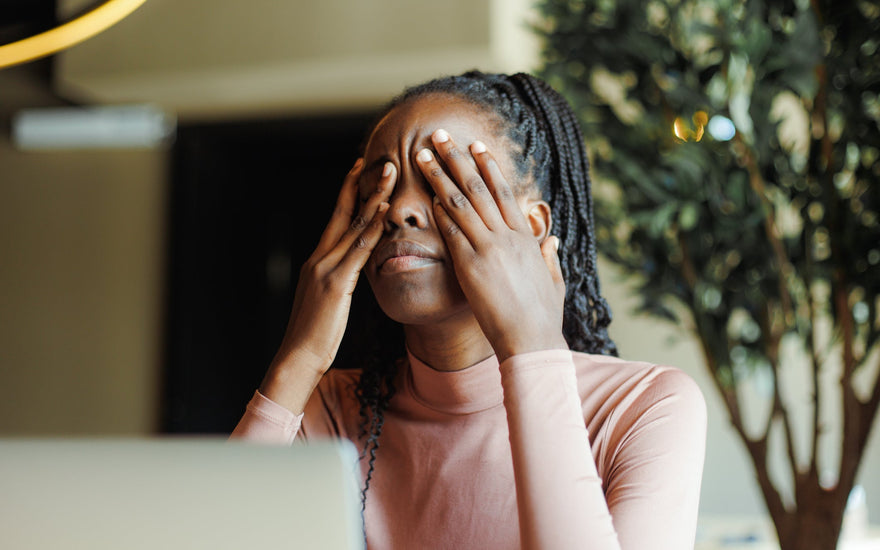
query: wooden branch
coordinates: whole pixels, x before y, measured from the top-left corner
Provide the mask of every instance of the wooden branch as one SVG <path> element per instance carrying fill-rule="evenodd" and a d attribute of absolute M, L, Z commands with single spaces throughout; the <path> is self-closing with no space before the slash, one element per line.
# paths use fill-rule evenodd
<path fill-rule="evenodd" d="M 880 358 L 878 358 L 877 376 L 875 378 L 873 390 L 867 402 L 861 405 L 862 410 L 861 417 L 863 420 L 861 427 L 861 432 L 859 435 L 859 446 L 862 451 L 867 444 L 868 438 L 880 407 Z"/>
<path fill-rule="evenodd" d="M 833 291 L 833 298 L 836 311 L 835 317 L 841 326 L 842 344 L 843 376 L 850 382 L 856 366 L 854 351 L 854 320 L 848 304 L 848 285 L 842 268 L 838 267 L 834 271 L 833 283 L 832 287 Z"/>
<path fill-rule="evenodd" d="M 867 298 L 869 310 L 869 318 L 867 330 L 867 334 L 865 337 L 865 348 L 861 356 L 857 358 L 857 363 L 860 364 L 867 360 L 873 350 L 874 346 L 877 342 L 878 336 L 880 336 L 880 330 L 877 329 L 880 327 L 880 319 L 878 316 L 876 305 L 876 299 Z"/>
<path fill-rule="evenodd" d="M 712 381 L 722 397 L 730 416 L 729 420 L 744 440 L 748 441 L 748 437 L 744 429 L 735 386 L 731 388 L 725 388 L 721 383 L 718 377 L 718 361 L 708 344 L 707 339 L 699 331 L 699 327 L 703 325 L 695 319 L 696 329 L 706 365 L 712 375 Z M 689 248 L 683 235 L 678 233 L 678 243 L 682 250 L 681 273 L 693 294 L 699 279 L 697 272 L 689 254 Z"/>
<path fill-rule="evenodd" d="M 787 455 L 792 472 L 792 478 L 796 492 L 798 490 L 804 477 L 798 465 L 795 449 L 792 424 L 791 420 L 785 405 L 781 402 L 781 397 L 777 390 L 777 395 L 774 399 L 780 415 L 782 419 L 785 435 Z"/>
<path fill-rule="evenodd" d="M 818 444 L 821 433 L 820 401 L 821 388 L 819 378 L 819 373 L 822 363 L 819 357 L 817 348 L 815 327 L 817 319 L 817 309 L 812 290 L 813 282 L 813 263 L 809 248 L 809 241 L 806 237 L 807 228 L 803 239 L 805 264 L 803 272 L 803 277 L 806 293 L 806 302 L 808 310 L 809 322 L 805 339 L 811 362 L 813 391 L 812 393 L 813 411 L 812 441 L 810 450 L 808 475 L 812 478 L 818 479 Z"/>
<path fill-rule="evenodd" d="M 768 334 L 766 346 L 767 358 L 771 365 L 772 371 L 774 388 L 772 409 L 764 437 L 769 437 L 769 432 L 772 425 L 772 419 L 780 417 L 785 434 L 786 452 L 791 470 L 793 486 L 795 490 L 795 498 L 797 502 L 797 494 L 801 486 L 800 480 L 801 476 L 796 457 L 792 424 L 788 411 L 782 400 L 779 379 L 780 371 L 779 348 L 783 332 Z M 765 319 L 762 319 L 762 324 L 769 326 L 770 309 L 769 304 L 764 310 Z"/>
<path fill-rule="evenodd" d="M 678 243 L 682 251 L 681 273 L 693 293 L 695 289 L 698 282 L 698 275 L 689 253 L 689 247 L 685 239 L 683 234 L 679 232 L 678 235 Z"/>
<path fill-rule="evenodd" d="M 809 344 L 808 346 L 810 354 L 812 366 L 812 378 L 813 390 L 812 395 L 813 409 L 812 422 L 813 420 L 812 433 L 812 437 L 809 461 L 809 475 L 814 476 L 818 478 L 818 455 L 819 439 L 821 435 L 820 397 L 821 387 L 819 376 L 819 372 L 821 364 L 817 355 L 814 339 L 815 335 L 814 326 L 815 315 L 811 304 L 811 317 L 808 338 Z"/>
<path fill-rule="evenodd" d="M 758 482 L 770 515 L 778 530 L 788 531 L 793 513 L 786 508 L 781 496 L 770 477 L 767 464 L 768 448 L 767 439 L 755 440 L 749 440 L 744 433 L 740 432 L 754 465 Z"/>
<path fill-rule="evenodd" d="M 818 83 L 818 88 L 813 111 L 811 115 L 818 118 L 821 122 L 823 126 L 823 132 L 820 142 L 821 165 L 824 171 L 822 181 L 825 188 L 830 192 L 832 197 L 836 193 L 834 189 L 833 178 L 834 171 L 832 167 L 833 153 L 833 143 L 828 128 L 827 105 L 828 88 L 827 75 L 827 66 L 823 63 L 816 67 L 815 71 Z"/>
<path fill-rule="evenodd" d="M 783 332 L 773 332 L 771 320 L 774 301 L 768 300 L 764 305 L 758 320 L 762 332 L 765 336 L 768 353 L 768 359 L 771 365 L 771 373 L 773 377 L 774 391 L 774 397 L 771 412 L 768 416 L 766 426 L 764 430 L 764 437 L 768 437 L 774 420 L 781 407 L 781 396 L 779 392 L 779 375 L 778 352 L 779 343 Z"/>
<path fill-rule="evenodd" d="M 757 439 L 750 438 L 745 429 L 735 386 L 726 389 L 721 383 L 717 375 L 719 364 L 703 335 L 699 334 L 699 340 L 706 364 L 712 374 L 711 378 L 728 411 L 730 421 L 749 453 L 763 497 L 769 513 L 777 529 L 787 531 L 791 529 L 793 513 L 787 510 L 780 494 L 769 474 L 768 461 L 768 438 L 774 415 L 771 413 L 764 434 Z M 681 273 L 693 292 L 698 281 L 698 275 L 689 254 L 689 250 L 683 236 L 679 234 L 678 239 L 682 252 Z M 695 318 L 696 327 L 703 325 Z M 774 384 L 778 386 L 774 371 Z M 769 320 L 769 308 L 765 313 Z M 778 346 L 778 339 L 774 345 Z"/>
<path fill-rule="evenodd" d="M 848 305 L 847 286 L 843 272 L 841 268 L 836 268 L 833 275 L 832 288 L 832 296 L 836 318 L 840 326 L 841 339 L 842 371 L 840 382 L 842 393 L 843 419 L 843 436 L 841 444 L 841 464 L 840 479 L 842 487 L 847 487 L 853 481 L 863 448 L 860 443 L 861 435 L 864 429 L 861 404 L 856 395 L 852 383 L 852 378 L 856 365 L 854 360 L 853 345 L 854 322 Z"/>
<path fill-rule="evenodd" d="M 764 209 L 764 232 L 770 244 L 777 264 L 779 280 L 778 284 L 783 314 L 784 324 L 788 325 L 794 318 L 794 303 L 787 285 L 786 278 L 792 275 L 795 271 L 785 250 L 777 225 L 774 207 L 766 195 L 766 185 L 751 149 L 737 133 L 735 139 L 738 146 L 733 148 L 741 163 L 746 167 L 749 177 L 750 186 L 761 202 Z"/>

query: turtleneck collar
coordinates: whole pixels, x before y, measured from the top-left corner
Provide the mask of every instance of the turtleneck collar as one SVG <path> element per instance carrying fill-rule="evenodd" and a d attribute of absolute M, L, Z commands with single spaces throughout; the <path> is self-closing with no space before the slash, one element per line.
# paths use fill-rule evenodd
<path fill-rule="evenodd" d="M 407 355 L 410 367 L 406 375 L 407 386 L 414 399 L 429 408 L 449 414 L 470 414 L 491 408 L 503 403 L 503 393 L 497 357 L 493 355 L 486 359 L 459 371 L 443 371 L 437 370 L 422 362 L 407 350 Z"/>

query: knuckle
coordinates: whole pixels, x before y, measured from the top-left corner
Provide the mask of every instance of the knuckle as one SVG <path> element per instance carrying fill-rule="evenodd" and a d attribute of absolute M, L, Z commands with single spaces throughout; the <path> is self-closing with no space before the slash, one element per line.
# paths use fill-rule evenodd
<path fill-rule="evenodd" d="M 475 176 L 471 176 L 464 182 L 464 186 L 467 191 L 473 194 L 480 194 L 484 193 L 487 189 L 485 182 L 480 178 Z"/>
<path fill-rule="evenodd" d="M 434 166 L 436 167 L 431 168 L 429 172 L 430 177 L 436 179 L 440 178 L 444 175 L 444 171 L 438 166 Z"/>
<path fill-rule="evenodd" d="M 367 224 L 366 218 L 362 215 L 357 215 L 352 221 L 350 227 L 353 230 L 360 230 L 364 228 Z"/>
<path fill-rule="evenodd" d="M 320 264 L 316 259 L 310 258 L 302 265 L 300 269 L 300 273 L 301 277 L 309 276 L 315 279 L 321 273 Z"/>
<path fill-rule="evenodd" d="M 497 194 L 500 199 L 506 201 L 510 200 L 515 199 L 515 195 L 514 195 L 513 191 L 509 185 L 500 185 L 497 189 Z"/>
<path fill-rule="evenodd" d="M 456 236 L 462 232 L 460 228 L 457 224 L 451 223 L 447 224 L 443 227 L 443 231 L 449 236 L 452 237 Z"/>
<path fill-rule="evenodd" d="M 452 160 L 456 160 L 462 157 L 462 151 L 457 147 L 454 146 L 449 148 L 446 152 L 447 157 Z"/>
<path fill-rule="evenodd" d="M 359 235 L 355 240 L 352 245 L 352 249 L 365 249 L 369 246 L 367 240 L 363 235 Z"/>
<path fill-rule="evenodd" d="M 451 195 L 449 199 L 452 206 L 459 209 L 468 206 L 468 199 L 462 192 L 456 192 Z"/>

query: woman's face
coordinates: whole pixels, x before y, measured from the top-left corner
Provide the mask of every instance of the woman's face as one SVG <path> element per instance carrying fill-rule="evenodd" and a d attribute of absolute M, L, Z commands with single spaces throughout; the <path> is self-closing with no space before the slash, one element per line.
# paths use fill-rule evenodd
<path fill-rule="evenodd" d="M 445 129 L 463 150 L 477 139 L 485 143 L 510 183 L 516 188 L 515 173 L 509 153 L 510 144 L 507 138 L 498 134 L 499 126 L 496 116 L 454 95 L 432 94 L 411 100 L 395 108 L 379 122 L 367 142 L 359 191 L 362 200 L 374 190 L 386 162 L 392 162 L 396 168 L 397 180 L 385 219 L 385 232 L 364 269 L 379 304 L 388 316 L 402 324 L 417 325 L 437 323 L 471 311 L 458 284 L 448 250 L 435 224 L 432 201 L 434 193 L 418 167 L 415 157 L 422 148 L 432 148 L 431 135 L 437 129 Z"/>

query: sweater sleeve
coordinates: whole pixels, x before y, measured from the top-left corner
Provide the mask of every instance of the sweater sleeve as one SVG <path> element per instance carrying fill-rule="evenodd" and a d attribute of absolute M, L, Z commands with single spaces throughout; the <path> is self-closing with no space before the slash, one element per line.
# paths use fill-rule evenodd
<path fill-rule="evenodd" d="M 586 546 L 598 550 L 681 550 L 693 548 L 705 442 L 706 407 L 699 390 L 690 378 L 675 369 L 656 377 L 620 418 L 613 418 L 610 433 L 602 433 L 612 464 L 606 464 L 606 487 L 599 476 L 583 414 L 571 352 L 567 350 L 550 350 L 511 357 L 500 366 L 512 453 L 523 549 L 572 549 Z"/>
<path fill-rule="evenodd" d="M 291 445 L 294 441 L 305 443 L 312 438 L 318 439 L 327 437 L 344 438 L 349 436 L 345 420 L 353 417 L 358 418 L 359 405 L 354 396 L 353 386 L 359 376 L 359 370 L 346 370 L 332 369 L 326 373 L 310 396 L 302 413 L 298 415 L 263 395 L 257 389 L 246 407 L 244 414 L 230 436 L 231 439 L 245 439 L 257 442 Z"/>
<path fill-rule="evenodd" d="M 244 439 L 256 442 L 283 444 L 291 445 L 300 427 L 304 414 L 296 415 L 286 408 L 269 399 L 256 390 L 246 407 L 245 413 L 236 426 L 231 435 L 230 439 Z"/>

